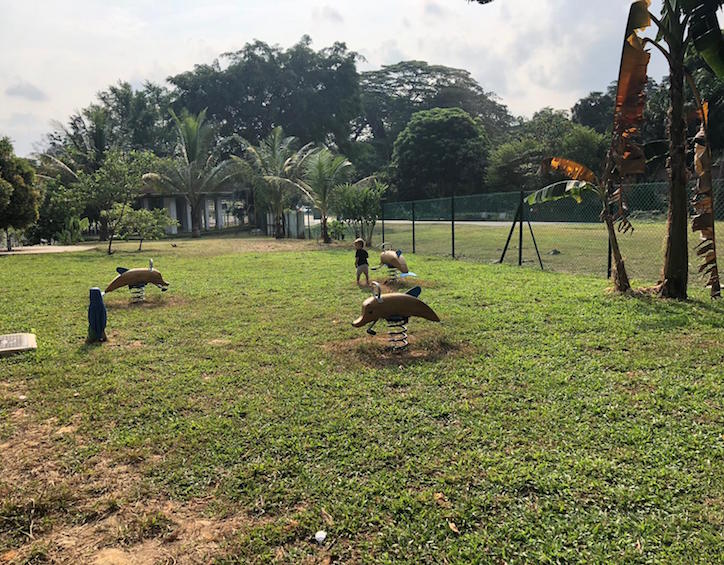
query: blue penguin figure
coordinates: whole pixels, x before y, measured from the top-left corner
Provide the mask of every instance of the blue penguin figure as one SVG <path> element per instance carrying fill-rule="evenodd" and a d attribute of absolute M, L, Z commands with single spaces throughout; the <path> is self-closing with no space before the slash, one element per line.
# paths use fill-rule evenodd
<path fill-rule="evenodd" d="M 107 311 L 103 299 L 103 295 L 99 287 L 90 288 L 88 315 L 89 328 L 88 329 L 88 342 L 107 341 L 107 337 L 105 331 L 107 320 Z"/>

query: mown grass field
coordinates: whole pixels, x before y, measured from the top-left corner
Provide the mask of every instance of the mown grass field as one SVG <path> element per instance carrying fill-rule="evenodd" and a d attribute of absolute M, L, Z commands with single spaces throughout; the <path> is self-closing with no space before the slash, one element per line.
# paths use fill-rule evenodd
<path fill-rule="evenodd" d="M 324 251 L 315 244 L 227 239 L 152 243 L 140 254 L 133 243 L 119 245 L 113 258 L 95 251 L 64 255 L 0 257 L 0 332 L 35 331 L 39 345 L 37 353 L 0 360 L 0 561 L 104 563 L 279 563 L 660 562 L 721 562 L 724 556 L 724 304 L 710 302 L 700 290 L 688 304 L 609 294 L 605 279 L 458 261 L 423 255 L 407 257 L 423 288 L 422 296 L 442 318 L 440 325 L 413 319 L 411 351 L 396 357 L 351 323 L 367 294 L 354 285 L 352 251 L 339 247 Z M 88 287 L 108 284 L 116 266 L 144 266 L 150 256 L 172 286 L 166 294 L 150 288 L 146 306 L 129 306 L 126 290 L 107 295 L 109 343 L 85 346 Z M 313 541 L 317 530 L 328 532 L 324 545 Z"/>
<path fill-rule="evenodd" d="M 579 223 L 564 224 L 534 223 L 533 228 L 545 269 L 553 271 L 606 277 L 607 271 L 607 236 L 604 225 L 596 223 L 587 224 Z M 663 246 L 665 234 L 665 222 L 635 221 L 635 232 L 627 234 L 620 234 L 618 238 L 629 277 L 641 284 L 653 284 L 658 281 L 663 263 Z M 470 224 L 459 221 L 456 225 L 456 256 L 468 260 L 490 263 L 499 260 L 509 232 L 510 226 Z M 421 254 L 449 256 L 451 252 L 451 228 L 449 224 L 417 222 L 416 227 L 416 251 Z M 385 227 L 385 239 L 409 253 L 412 248 L 412 224 L 387 221 Z M 526 266 L 538 267 L 538 261 L 528 226 L 524 223 L 523 242 L 523 259 Z M 690 251 L 690 284 L 694 287 L 701 286 L 701 280 L 697 275 L 699 263 L 694 248 L 699 241 L 697 233 L 689 235 Z M 506 263 L 517 264 L 519 231 L 516 227 L 506 257 Z M 716 230 L 720 240 L 724 232 L 724 222 L 717 222 Z M 375 234 L 381 239 L 379 228 Z"/>

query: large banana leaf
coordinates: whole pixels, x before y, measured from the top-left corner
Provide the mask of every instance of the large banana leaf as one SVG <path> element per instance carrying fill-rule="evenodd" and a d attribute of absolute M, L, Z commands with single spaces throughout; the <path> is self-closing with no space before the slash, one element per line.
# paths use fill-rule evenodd
<path fill-rule="evenodd" d="M 534 205 L 558 200 L 569 197 L 574 199 L 577 203 L 581 203 L 583 198 L 583 192 L 589 190 L 597 192 L 597 187 L 589 182 L 581 180 L 558 181 L 535 192 L 527 197 L 525 202 L 529 205 Z"/>
<path fill-rule="evenodd" d="M 640 0 L 632 3 L 626 28 L 618 81 L 614 113 L 614 122 L 611 151 L 611 155 L 620 178 L 645 172 L 646 164 L 646 157 L 639 141 L 639 132 L 643 119 L 645 104 L 645 89 L 647 82 L 647 70 L 651 54 L 645 50 L 643 40 L 639 37 L 637 32 L 650 26 L 651 20 L 649 12 L 650 0 Z"/>
<path fill-rule="evenodd" d="M 684 12 L 690 17 L 689 32 L 693 40 L 696 49 L 704 60 L 718 77 L 724 78 L 724 37 L 717 18 L 717 9 L 724 5 L 724 1 L 716 0 L 680 0 Z"/>

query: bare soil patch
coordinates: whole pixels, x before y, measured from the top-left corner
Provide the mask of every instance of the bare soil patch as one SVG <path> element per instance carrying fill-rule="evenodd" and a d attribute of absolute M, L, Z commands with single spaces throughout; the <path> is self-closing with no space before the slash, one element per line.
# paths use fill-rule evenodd
<path fill-rule="evenodd" d="M 0 445 L 3 456 L 0 460 L 0 563 L 52 562 L 112 565 L 171 563 L 207 563 L 222 552 L 228 540 L 251 524 L 253 520 L 242 512 L 219 515 L 212 497 L 180 503 L 152 490 L 144 478 L 143 469 L 144 457 L 133 459 L 127 464 L 100 454 L 86 463 L 81 470 L 73 469 L 62 456 L 72 444 L 83 445 L 83 439 L 77 432 L 81 414 L 62 424 L 54 418 L 35 424 L 25 408 L 17 408 L 11 415 L 16 428 L 11 437 Z"/>
<path fill-rule="evenodd" d="M 425 362 L 434 362 L 449 356 L 463 355 L 469 347 L 462 343 L 451 341 L 437 329 L 432 329 L 415 327 L 414 322 L 412 328 L 408 330 L 409 347 L 400 351 L 392 350 L 388 341 L 387 331 L 384 326 L 384 322 L 380 322 L 376 328 L 379 333 L 375 336 L 365 335 L 352 339 L 335 341 L 326 345 L 325 349 L 334 356 L 337 366 L 346 369 L 361 366 L 374 368 L 378 367 L 397 366 L 403 367 Z"/>

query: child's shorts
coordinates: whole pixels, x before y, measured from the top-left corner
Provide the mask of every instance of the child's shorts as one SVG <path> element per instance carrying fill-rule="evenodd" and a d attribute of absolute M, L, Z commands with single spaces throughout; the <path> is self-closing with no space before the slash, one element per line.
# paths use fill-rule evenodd
<path fill-rule="evenodd" d="M 368 275 L 369 274 L 368 270 L 369 266 L 368 264 L 358 265 L 356 273 L 358 277 L 362 274 Z"/>

